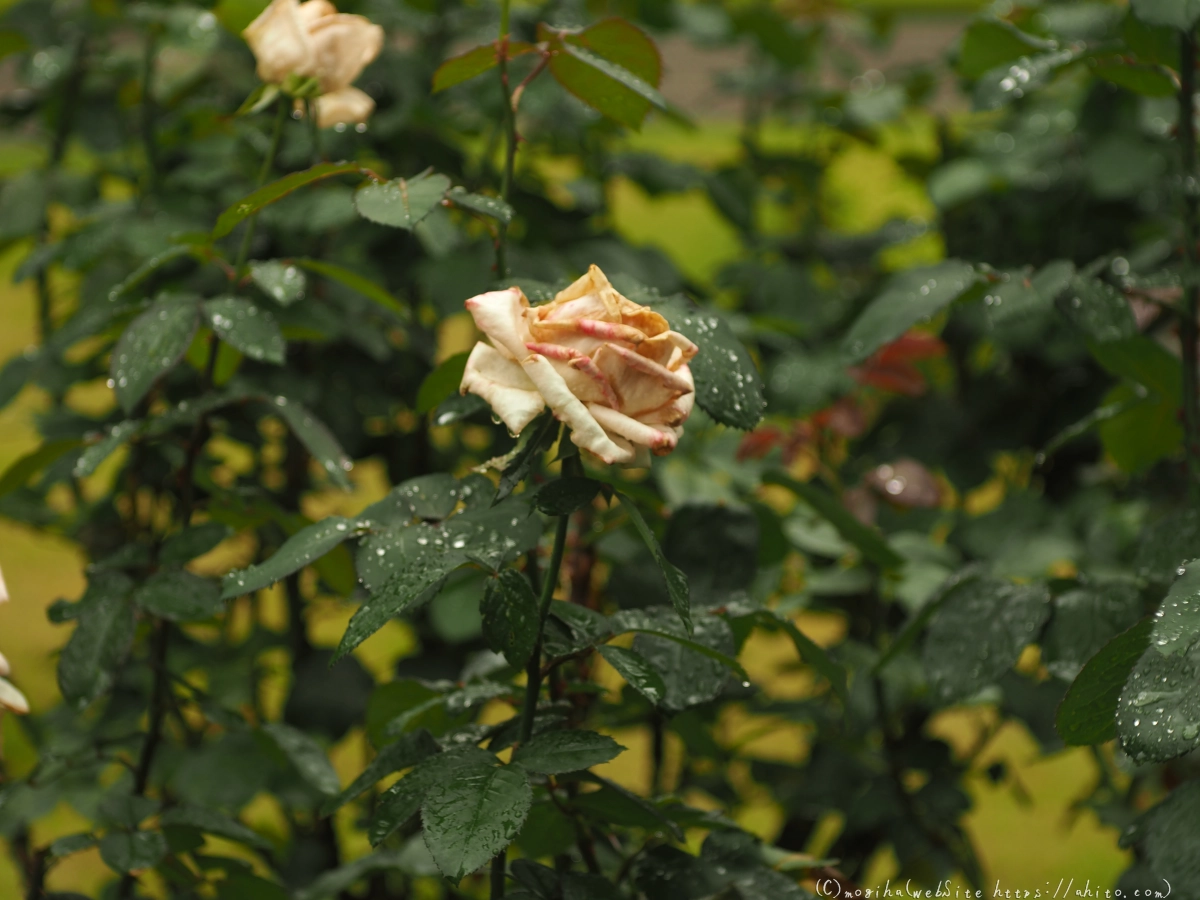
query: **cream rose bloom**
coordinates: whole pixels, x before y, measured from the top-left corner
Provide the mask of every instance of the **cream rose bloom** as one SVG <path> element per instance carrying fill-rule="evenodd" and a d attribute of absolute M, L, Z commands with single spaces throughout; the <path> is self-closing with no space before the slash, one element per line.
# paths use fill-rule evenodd
<path fill-rule="evenodd" d="M 335 125 L 365 122 L 374 108 L 374 100 L 364 92 L 351 86 L 366 66 L 378 56 L 384 41 L 384 30 L 361 15 L 339 14 L 330 0 L 273 0 L 269 5 L 242 33 L 257 59 L 257 74 L 264 82 L 280 84 L 291 75 L 317 78 L 321 94 L 316 102 L 318 126 L 323 128 Z"/>
<path fill-rule="evenodd" d="M 21 714 L 25 714 L 29 712 L 28 702 L 23 694 L 4 677 L 10 675 L 10 667 L 5 657 L 0 652 L 0 711 L 9 710 Z M 9 601 L 8 595 L 2 572 L 0 572 L 0 603 Z"/>
<path fill-rule="evenodd" d="M 674 449 L 693 406 L 696 391 L 688 364 L 698 348 L 684 336 L 672 330 L 663 316 L 620 295 L 597 266 L 592 265 L 587 274 L 559 293 L 551 303 L 533 307 L 517 287 L 478 295 L 464 304 L 491 343 L 477 342 L 468 360 L 460 390 L 484 398 L 513 434 L 519 434 L 548 404 L 556 417 L 570 427 L 572 442 L 610 464 L 646 466 L 651 452 L 660 456 Z"/>

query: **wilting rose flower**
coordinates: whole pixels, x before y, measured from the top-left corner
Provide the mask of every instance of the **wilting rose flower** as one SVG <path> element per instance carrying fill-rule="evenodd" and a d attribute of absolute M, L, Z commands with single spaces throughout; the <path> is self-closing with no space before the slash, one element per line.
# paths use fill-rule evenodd
<path fill-rule="evenodd" d="M 29 705 L 24 695 L 4 677 L 10 674 L 10 667 L 5 657 L 0 652 L 0 711 L 7 709 L 20 714 L 25 714 L 29 712 Z M 0 572 L 0 603 L 5 602 L 9 599 L 2 572 Z"/>
<path fill-rule="evenodd" d="M 384 30 L 361 15 L 339 14 L 330 0 L 273 0 L 269 5 L 242 33 L 257 58 L 257 74 L 264 82 L 280 84 L 293 75 L 318 79 L 320 95 L 316 102 L 318 127 L 365 122 L 375 107 L 373 99 L 364 92 L 351 86 L 366 66 L 378 56 L 384 40 Z"/>
<path fill-rule="evenodd" d="M 513 434 L 518 434 L 549 405 L 556 418 L 570 426 L 572 442 L 610 464 L 645 466 L 651 453 L 663 455 L 674 449 L 693 406 L 696 389 L 687 363 L 697 354 L 697 346 L 671 328 L 663 316 L 620 295 L 597 266 L 591 266 L 589 272 L 557 295 L 552 302 L 532 308 L 520 288 L 485 293 L 467 300 L 466 306 L 491 343 L 477 343 L 468 360 L 460 392 L 476 394 L 488 402 Z"/>

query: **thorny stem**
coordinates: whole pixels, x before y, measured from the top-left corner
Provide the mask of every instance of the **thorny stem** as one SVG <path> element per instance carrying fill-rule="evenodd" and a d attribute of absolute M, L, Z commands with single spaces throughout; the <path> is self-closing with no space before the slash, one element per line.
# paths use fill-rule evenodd
<path fill-rule="evenodd" d="M 510 0 L 501 0 L 500 34 L 497 49 L 499 78 L 503 96 L 503 123 L 506 137 L 505 160 L 501 184 L 500 197 L 506 204 L 509 200 L 515 167 L 518 138 L 512 92 L 510 87 L 508 68 L 508 44 L 510 21 Z M 496 275 L 502 280 L 508 276 L 507 245 L 508 224 L 500 222 L 496 244 Z"/>
<path fill-rule="evenodd" d="M 256 187 L 260 187 L 265 183 L 271 172 L 280 144 L 284 123 L 287 117 L 287 102 L 281 97 L 277 102 L 277 112 L 270 143 L 260 171 Z M 235 267 L 235 274 L 239 274 L 247 261 L 257 222 L 257 215 L 253 215 L 248 218 Z"/>
<path fill-rule="evenodd" d="M 1200 312 L 1200 285 L 1195 284 L 1194 273 L 1197 261 L 1197 239 L 1196 228 L 1200 186 L 1197 182 L 1197 160 L 1194 100 L 1197 45 L 1193 32 L 1186 31 L 1181 34 L 1181 52 L 1178 141 L 1181 155 L 1184 205 L 1184 258 L 1191 277 L 1186 279 L 1180 333 L 1183 368 L 1183 415 L 1186 440 L 1186 455 L 1189 477 L 1189 495 L 1193 502 L 1200 500 L 1200 400 L 1197 381 L 1198 345 L 1200 338 L 1196 315 Z"/>

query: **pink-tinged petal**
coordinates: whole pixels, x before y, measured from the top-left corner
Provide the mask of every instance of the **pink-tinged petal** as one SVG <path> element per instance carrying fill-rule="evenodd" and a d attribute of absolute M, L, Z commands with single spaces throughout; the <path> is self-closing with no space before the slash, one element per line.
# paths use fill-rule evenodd
<path fill-rule="evenodd" d="M 689 373 L 685 378 L 678 370 L 674 372 L 662 365 L 618 344 L 610 344 L 606 346 L 622 359 L 630 369 L 649 376 L 663 386 L 673 391 L 684 392 L 695 389 Z"/>
<path fill-rule="evenodd" d="M 0 603 L 6 602 L 9 600 L 9 596 L 6 585 L 4 580 L 2 571 L 0 571 Z"/>
<path fill-rule="evenodd" d="M 667 333 L 670 341 L 681 351 L 684 363 L 686 363 L 696 356 L 699 351 L 699 347 L 689 339 L 680 333 L 675 331 L 671 331 Z"/>
<path fill-rule="evenodd" d="M 613 408 L 619 407 L 619 401 L 607 377 L 590 357 L 581 355 L 569 362 L 570 366 L 588 377 L 599 390 L 603 398 L 605 404 Z"/>
<path fill-rule="evenodd" d="M 678 439 L 673 430 L 661 430 L 641 422 L 615 410 L 595 404 L 590 404 L 588 410 L 599 424 L 606 430 L 622 436 L 634 444 L 647 447 L 657 454 L 669 452 L 675 448 Z"/>
<path fill-rule="evenodd" d="M 0 709 L 6 709 L 19 714 L 27 714 L 30 710 L 28 702 L 23 693 L 5 679 L 0 676 Z"/>
<path fill-rule="evenodd" d="M 513 434 L 518 434 L 544 410 L 546 404 L 519 364 L 507 358 L 490 345 L 478 342 L 469 357 L 460 387 L 460 393 L 473 393 L 485 400 Z"/>
<path fill-rule="evenodd" d="M 556 418 L 563 422 L 571 429 L 572 441 L 578 446 L 591 452 L 608 464 L 626 462 L 631 454 L 614 443 L 581 401 L 572 393 L 566 382 L 549 360 L 542 356 L 535 354 L 528 357 L 523 364 L 525 372 L 552 410 Z"/>
<path fill-rule="evenodd" d="M 504 290 L 484 293 L 464 301 L 477 326 L 492 342 L 499 349 L 513 360 L 523 360 L 528 354 L 525 344 L 531 340 L 525 320 L 525 314 L 529 307 L 528 301 L 518 287 Z"/>
<path fill-rule="evenodd" d="M 582 356 L 581 352 L 562 345 L 540 342 L 526 342 L 526 349 L 532 353 L 539 354 L 553 360 L 569 362 Z"/>
<path fill-rule="evenodd" d="M 300 17 L 298 0 L 272 0 L 265 10 L 241 33 L 256 57 L 258 77 L 267 83 L 281 83 L 291 74 L 310 75 L 316 63 L 315 52 L 304 23 Z"/>
<path fill-rule="evenodd" d="M 593 264 L 589 268 L 588 272 L 556 295 L 553 301 L 540 309 L 546 310 L 540 316 L 547 319 L 578 318 L 589 313 L 584 310 L 598 312 L 611 320 L 620 320 L 621 295 L 614 290 L 607 278 L 599 268 Z"/>
<path fill-rule="evenodd" d="M 584 318 L 576 321 L 576 327 L 579 332 L 600 339 L 622 341 L 635 344 L 639 344 L 645 340 L 645 335 L 637 328 L 627 325 Z"/>
<path fill-rule="evenodd" d="M 0 676 L 6 676 L 10 674 L 11 670 L 8 662 L 1 652 L 0 655 Z"/>

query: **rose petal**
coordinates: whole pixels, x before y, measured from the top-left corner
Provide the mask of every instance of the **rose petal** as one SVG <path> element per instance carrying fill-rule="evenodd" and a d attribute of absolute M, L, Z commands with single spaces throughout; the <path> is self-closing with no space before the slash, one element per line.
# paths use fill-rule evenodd
<path fill-rule="evenodd" d="M 291 74 L 307 75 L 311 73 L 316 62 L 314 49 L 306 28 L 299 15 L 298 0 L 272 0 L 271 4 L 241 33 L 257 59 L 257 74 L 266 83 L 280 83 Z"/>
<path fill-rule="evenodd" d="M 339 90 L 321 95 L 316 101 L 316 110 L 317 124 L 319 128 L 327 128 L 342 125 L 365 123 L 375 109 L 375 101 L 368 94 L 354 87 L 346 87 Z"/>
<path fill-rule="evenodd" d="M 468 299 L 465 303 L 477 326 L 492 342 L 499 349 L 513 360 L 522 360 L 529 354 L 525 346 L 532 338 L 525 323 L 525 312 L 529 307 L 528 301 L 518 287 L 513 287 L 506 290 L 489 292 Z"/>
<path fill-rule="evenodd" d="M 544 401 L 520 365 L 504 356 L 492 346 L 479 341 L 468 358 L 460 388 L 461 393 L 474 393 L 486 401 L 514 435 L 518 434 L 546 408 Z"/>
<path fill-rule="evenodd" d="M 623 414 L 619 411 L 595 404 L 588 404 L 588 410 L 595 419 L 605 430 L 624 437 L 634 444 L 647 447 L 656 452 L 663 451 L 668 452 L 676 446 L 678 438 L 674 431 L 660 430 Z"/>
<path fill-rule="evenodd" d="M 27 714 L 29 710 L 28 702 L 23 693 L 5 679 L 0 676 L 0 708 L 8 709 L 19 714 Z"/>
<path fill-rule="evenodd" d="M 584 316 L 612 321 L 620 321 L 621 295 L 617 293 L 599 267 L 592 264 L 586 274 L 558 293 L 551 303 L 539 308 L 539 318 L 548 320 L 580 318 Z"/>
<path fill-rule="evenodd" d="M 322 94 L 333 93 L 351 85 L 358 77 L 364 68 L 377 57 L 383 45 L 384 29 L 362 16 L 347 14 L 336 14 L 319 18 L 310 28 L 309 35 L 315 57 L 315 75 L 319 78 Z"/>
<path fill-rule="evenodd" d="M 694 389 L 694 384 L 690 377 L 686 377 L 679 372 L 674 372 L 662 365 L 641 355 L 637 352 L 617 344 L 608 344 L 609 349 L 621 357 L 629 368 L 649 376 L 668 389 L 682 393 Z"/>
<path fill-rule="evenodd" d="M 619 401 L 607 377 L 590 357 L 580 356 L 567 363 L 570 367 L 587 376 L 593 386 L 600 392 L 603 402 L 614 409 L 619 406 Z"/>
<path fill-rule="evenodd" d="M 6 585 L 4 580 L 2 571 L 0 571 L 0 603 L 6 602 L 9 600 L 9 596 Z"/>
<path fill-rule="evenodd" d="M 7 660 L 1 652 L 0 655 L 0 676 L 5 676 L 10 675 L 11 669 Z"/>
<path fill-rule="evenodd" d="M 591 452 L 608 464 L 628 462 L 632 455 L 629 450 L 615 444 L 584 405 L 571 391 L 563 378 L 546 358 L 534 353 L 524 361 L 523 368 L 557 418 L 571 428 L 572 441 L 578 446 Z"/>
<path fill-rule="evenodd" d="M 298 6 L 297 13 L 304 27 L 309 31 L 316 24 L 319 19 L 337 14 L 337 7 L 328 0 L 306 0 Z"/>

